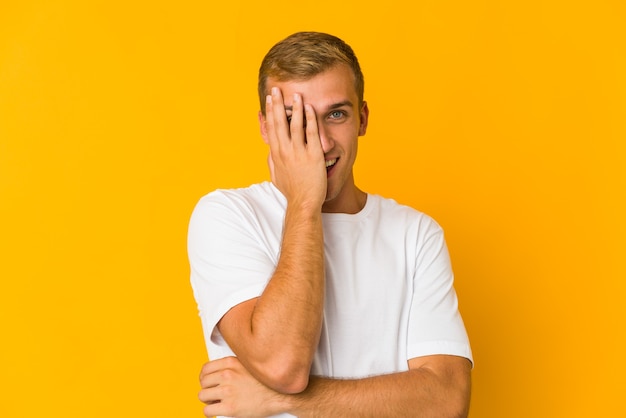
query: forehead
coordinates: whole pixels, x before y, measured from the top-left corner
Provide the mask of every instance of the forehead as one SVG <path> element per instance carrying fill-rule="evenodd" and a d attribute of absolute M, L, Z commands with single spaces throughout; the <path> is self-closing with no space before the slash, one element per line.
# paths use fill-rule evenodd
<path fill-rule="evenodd" d="M 303 102 L 312 104 L 315 107 L 323 107 L 335 103 L 346 101 L 357 104 L 357 96 L 354 75 L 349 67 L 345 65 L 338 65 L 308 79 L 302 80 L 288 80 L 280 81 L 270 77 L 267 81 L 268 92 L 273 87 L 277 87 L 281 89 L 286 104 L 291 104 L 294 93 L 299 93 L 303 98 Z"/>

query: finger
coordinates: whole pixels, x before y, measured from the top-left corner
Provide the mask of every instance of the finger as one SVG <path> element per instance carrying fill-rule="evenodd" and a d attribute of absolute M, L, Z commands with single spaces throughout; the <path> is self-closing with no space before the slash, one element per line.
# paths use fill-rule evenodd
<path fill-rule="evenodd" d="M 204 388 L 198 392 L 198 399 L 205 404 L 209 404 L 221 401 L 224 395 L 223 390 L 218 386 L 214 386 L 216 387 Z"/>
<path fill-rule="evenodd" d="M 296 144 L 304 144 L 306 141 L 304 133 L 304 114 L 302 98 L 300 94 L 296 93 L 293 97 L 292 112 L 291 117 L 290 128 L 290 132 L 292 141 Z"/>
<path fill-rule="evenodd" d="M 273 127 L 274 127 L 276 136 L 278 140 L 290 140 L 289 129 L 284 102 L 281 90 L 275 86 L 271 90 L 272 111 L 273 117 Z"/>
<path fill-rule="evenodd" d="M 222 358 L 210 361 L 204 364 L 201 370 L 200 375 L 200 380 L 202 380 L 204 376 L 217 372 L 224 369 L 228 368 L 234 358 L 230 357 Z"/>
<path fill-rule="evenodd" d="M 207 389 L 213 388 L 217 386 L 221 383 L 222 379 L 221 375 L 222 371 L 221 370 L 215 372 L 203 375 L 200 380 L 200 385 L 202 390 Z"/>
<path fill-rule="evenodd" d="M 204 415 L 208 418 L 219 416 L 228 416 L 232 415 L 228 409 L 220 402 L 213 402 L 215 403 L 210 403 L 205 406 L 203 410 Z"/>
<path fill-rule="evenodd" d="M 201 369 L 199 376 L 199 381 L 201 381 L 203 377 L 206 373 L 206 368 L 208 368 L 210 362 L 205 362 L 207 363 L 204 363 Z"/>
<path fill-rule="evenodd" d="M 273 100 L 271 95 L 266 95 L 266 112 L 265 119 L 266 127 L 270 149 L 277 149 L 277 142 L 275 126 L 274 121 L 274 113 Z"/>
<path fill-rule="evenodd" d="M 321 143 L 315 111 L 310 104 L 304 104 L 304 112 L 306 120 L 306 136 L 307 140 L 306 142 L 308 147 L 321 150 L 322 148 Z"/>

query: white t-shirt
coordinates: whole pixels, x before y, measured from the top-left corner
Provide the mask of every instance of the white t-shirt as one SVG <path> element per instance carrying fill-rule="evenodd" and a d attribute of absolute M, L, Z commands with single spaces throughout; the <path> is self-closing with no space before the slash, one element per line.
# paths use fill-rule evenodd
<path fill-rule="evenodd" d="M 471 348 L 458 308 L 456 294 L 453 287 L 453 275 L 442 229 L 428 216 L 411 208 L 376 195 L 368 195 L 365 207 L 357 214 L 323 213 L 326 284 L 324 320 L 320 342 L 312 367 L 312 375 L 341 378 L 357 378 L 408 370 L 407 360 L 424 355 L 445 354 L 461 356 L 472 360 Z M 238 304 L 261 295 L 278 262 L 286 203 L 284 196 L 268 181 L 247 188 L 215 191 L 203 197 L 194 209 L 189 226 L 188 249 L 191 268 L 191 283 L 199 310 L 210 359 L 234 355 L 218 331 L 216 324 L 227 311 Z"/>

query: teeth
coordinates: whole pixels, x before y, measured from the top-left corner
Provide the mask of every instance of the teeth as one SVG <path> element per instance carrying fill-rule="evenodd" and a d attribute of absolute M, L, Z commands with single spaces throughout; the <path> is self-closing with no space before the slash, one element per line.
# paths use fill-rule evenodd
<path fill-rule="evenodd" d="M 326 161 L 326 166 L 327 168 L 334 165 L 337 161 L 336 157 L 335 159 L 329 160 Z"/>

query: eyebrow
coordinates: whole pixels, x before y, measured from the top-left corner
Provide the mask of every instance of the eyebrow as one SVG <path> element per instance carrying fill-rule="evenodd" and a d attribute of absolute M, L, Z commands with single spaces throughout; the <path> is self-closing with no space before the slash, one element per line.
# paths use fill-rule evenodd
<path fill-rule="evenodd" d="M 347 100 L 336 103 L 335 103 L 327 107 L 327 110 L 332 110 L 343 107 L 351 107 L 354 105 L 353 104 L 350 100 Z"/>
<path fill-rule="evenodd" d="M 353 103 L 349 100 L 345 100 L 340 102 L 329 105 L 326 109 L 326 111 L 328 111 L 343 107 L 352 107 Z M 291 111 L 293 110 L 293 106 L 284 106 L 285 110 L 287 111 Z"/>

